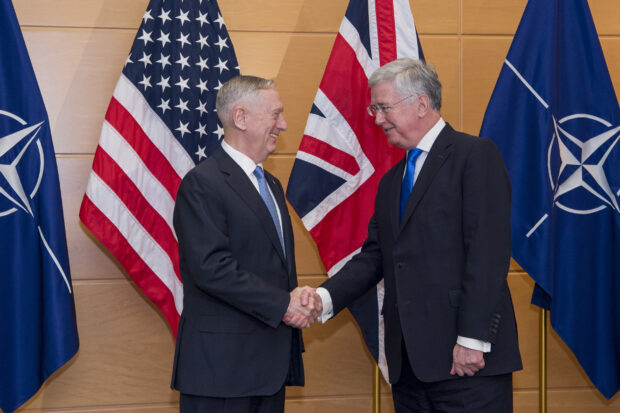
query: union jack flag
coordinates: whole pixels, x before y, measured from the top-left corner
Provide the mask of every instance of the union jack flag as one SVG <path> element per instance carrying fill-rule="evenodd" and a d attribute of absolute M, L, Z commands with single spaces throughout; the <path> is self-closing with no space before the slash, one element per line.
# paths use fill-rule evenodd
<path fill-rule="evenodd" d="M 367 225 L 374 211 L 374 200 L 380 179 L 405 153 L 389 144 L 383 132 L 365 110 L 370 101 L 369 76 L 380 66 L 398 58 L 406 57 L 424 59 L 408 0 L 351 0 L 342 22 L 318 91 L 313 104 L 288 184 L 287 198 L 316 242 L 321 258 L 329 276 L 335 274 L 360 248 L 367 236 Z M 368 348 L 387 379 L 387 369 L 383 348 L 383 328 L 380 310 L 383 300 L 383 282 L 350 307 L 359 324 Z"/>
<path fill-rule="evenodd" d="M 108 108 L 93 163 L 93 167 L 81 206 L 80 217 L 85 226 L 109 249 L 147 297 L 159 307 L 170 324 L 175 335 L 182 306 L 182 284 L 178 262 L 178 245 L 172 222 L 173 210 L 178 186 L 186 173 L 215 150 L 224 136 L 215 111 L 215 97 L 220 86 L 239 72 L 236 57 L 216 0 L 205 0 L 186 2 L 175 0 L 152 0 L 148 6 Z"/>

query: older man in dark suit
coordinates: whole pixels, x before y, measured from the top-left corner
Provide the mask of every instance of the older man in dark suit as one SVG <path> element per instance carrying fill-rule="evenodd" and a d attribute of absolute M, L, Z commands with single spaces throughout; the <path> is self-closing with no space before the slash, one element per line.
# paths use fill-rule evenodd
<path fill-rule="evenodd" d="M 323 301 L 323 319 L 327 319 L 344 308 L 383 278 L 385 282 L 385 297 L 382 310 L 385 326 L 385 349 L 396 412 L 467 412 L 504 413 L 512 411 L 512 372 L 522 368 L 518 346 L 515 316 L 506 278 L 510 260 L 510 183 L 503 161 L 497 148 L 491 141 L 457 132 L 440 117 L 441 85 L 434 69 L 423 62 L 400 58 L 376 70 L 370 78 L 371 100 L 368 112 L 383 129 L 390 143 L 407 151 L 405 158 L 388 171 L 380 182 L 375 203 L 375 212 L 368 226 L 368 236 L 360 252 L 340 271 L 318 289 Z"/>
<path fill-rule="evenodd" d="M 320 311 L 320 302 L 314 307 L 313 294 L 305 307 L 301 305 L 296 275 L 292 226 L 280 182 L 262 168 L 262 163 L 276 148 L 276 141 L 280 132 L 286 129 L 281 99 L 272 81 L 250 76 L 238 76 L 228 81 L 218 92 L 216 107 L 225 135 L 222 145 L 209 158 L 189 172 L 180 184 L 174 214 L 174 227 L 179 241 L 180 267 L 184 288 L 184 306 L 179 325 L 172 380 L 172 387 L 181 391 L 180 408 L 181 413 L 199 412 L 220 413 L 265 413 L 284 412 L 285 385 L 304 385 L 302 354 L 303 346 L 300 328 L 307 327 Z"/>

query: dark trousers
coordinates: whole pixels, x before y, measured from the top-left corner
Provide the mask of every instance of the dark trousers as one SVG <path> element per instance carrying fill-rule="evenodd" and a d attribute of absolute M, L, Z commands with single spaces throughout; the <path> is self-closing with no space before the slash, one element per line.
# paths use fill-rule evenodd
<path fill-rule="evenodd" d="M 487 376 L 459 377 L 455 379 L 429 383 L 418 380 L 411 368 L 406 351 L 403 345 L 403 352 L 401 374 L 398 382 L 392 385 L 393 400 L 396 413 L 513 413 L 512 373 L 496 376 Z"/>
<path fill-rule="evenodd" d="M 285 386 L 280 391 L 273 395 L 269 396 L 259 396 L 232 398 L 222 398 L 195 396 L 181 393 L 180 398 L 180 413 L 283 413 L 285 401 Z"/>

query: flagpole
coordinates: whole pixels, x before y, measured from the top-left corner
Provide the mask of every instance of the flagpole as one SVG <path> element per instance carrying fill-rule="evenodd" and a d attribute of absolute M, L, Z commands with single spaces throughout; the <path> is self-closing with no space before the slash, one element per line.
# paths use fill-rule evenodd
<path fill-rule="evenodd" d="M 546 317 L 547 311 L 541 307 L 540 312 L 540 320 L 539 343 L 539 413 L 547 413 L 547 381 L 546 358 L 547 354 L 546 337 Z"/>
<path fill-rule="evenodd" d="M 379 367 L 377 363 L 374 364 L 373 389 L 373 413 L 380 413 L 380 375 L 381 375 Z"/>

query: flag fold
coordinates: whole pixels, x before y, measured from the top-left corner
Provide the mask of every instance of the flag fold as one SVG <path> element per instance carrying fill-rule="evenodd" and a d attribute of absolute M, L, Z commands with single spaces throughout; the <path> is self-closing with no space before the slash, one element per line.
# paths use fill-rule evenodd
<path fill-rule="evenodd" d="M 2 329 L 0 336 L 0 408 L 5 413 L 10 413 L 17 409 L 37 392 L 45 380 L 74 356 L 79 347 L 75 311 L 73 286 L 71 280 L 58 173 L 48 117 L 21 31 L 11 1 L 2 1 L 0 5 L 0 261 L 2 265 L 0 272 L 0 322 Z"/>
<path fill-rule="evenodd" d="M 169 323 L 175 336 L 183 304 L 183 287 L 179 269 L 178 244 L 171 221 L 178 187 L 186 172 L 215 151 L 224 135 L 215 110 L 215 97 L 220 86 L 239 72 L 236 56 L 223 19 L 216 1 L 151 0 L 144 15 L 106 114 L 85 195 L 80 210 L 80 218 L 84 224 L 117 259 L 137 285 L 162 312 Z"/>
<path fill-rule="evenodd" d="M 503 66 L 485 115 L 480 135 L 494 140 L 500 149 L 509 171 L 513 188 L 512 215 L 512 256 L 536 282 L 532 302 L 550 310 L 551 325 L 573 352 L 593 383 L 605 397 L 610 398 L 620 389 L 620 169 L 620 110 L 591 14 L 586 0 L 529 0 Z"/>
<path fill-rule="evenodd" d="M 404 154 L 403 150 L 390 146 L 381 128 L 374 124 L 374 119 L 367 114 L 366 109 L 370 102 L 369 76 L 381 65 L 402 57 L 418 59 L 423 57 L 408 0 L 351 0 L 339 30 L 309 116 L 288 184 L 287 198 L 316 242 L 323 263 L 330 276 L 336 273 L 361 247 L 368 234 L 367 225 L 374 211 L 374 200 L 380 179 Z M 386 380 L 388 376 L 383 347 L 382 321 L 380 314 L 383 298 L 383 284 L 379 283 L 376 291 L 371 291 L 350 307 L 360 327 L 369 350 L 379 365 Z"/>

